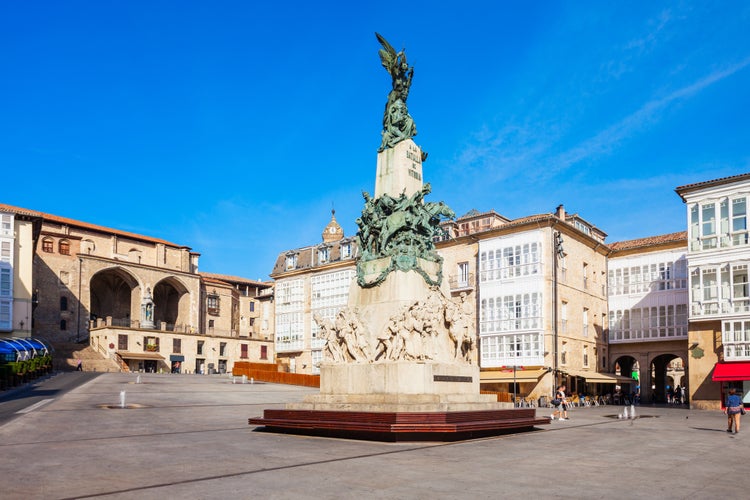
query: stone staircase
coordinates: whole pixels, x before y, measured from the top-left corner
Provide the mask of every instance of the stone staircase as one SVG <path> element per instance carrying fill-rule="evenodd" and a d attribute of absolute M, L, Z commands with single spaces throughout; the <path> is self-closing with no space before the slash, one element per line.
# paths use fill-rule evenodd
<path fill-rule="evenodd" d="M 60 371 L 67 371 L 76 370 L 78 358 L 82 361 L 82 367 L 84 371 L 107 372 L 120 372 L 122 370 L 114 360 L 107 358 L 87 344 L 69 343 L 53 343 L 53 369 Z"/>

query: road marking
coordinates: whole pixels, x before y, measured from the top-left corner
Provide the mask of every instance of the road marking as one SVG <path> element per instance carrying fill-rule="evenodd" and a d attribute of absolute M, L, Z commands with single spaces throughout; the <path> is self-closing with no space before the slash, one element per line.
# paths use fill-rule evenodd
<path fill-rule="evenodd" d="M 44 399 L 24 409 L 20 410 L 15 413 L 19 414 L 23 414 L 28 413 L 34 410 L 39 408 L 44 405 L 52 401 L 54 401 L 54 398 L 50 398 L 48 399 Z"/>

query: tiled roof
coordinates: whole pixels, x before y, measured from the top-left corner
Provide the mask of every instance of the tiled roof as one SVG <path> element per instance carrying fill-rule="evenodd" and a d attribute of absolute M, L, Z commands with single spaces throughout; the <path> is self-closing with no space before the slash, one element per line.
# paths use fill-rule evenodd
<path fill-rule="evenodd" d="M 9 212 L 22 215 L 29 216 L 42 217 L 43 215 L 42 213 L 6 204 L 0 203 L 0 212 Z"/>
<path fill-rule="evenodd" d="M 456 218 L 455 221 L 457 222 L 466 219 L 471 219 L 481 217 L 490 216 L 494 216 L 504 220 L 510 220 L 505 217 L 499 214 L 493 209 L 484 212 L 480 212 L 476 209 L 472 209 L 465 214 Z"/>
<path fill-rule="evenodd" d="M 4 204 L 0 204 L 0 210 L 5 210 L 26 215 L 31 215 L 41 217 L 45 220 L 48 221 L 82 228 L 126 237 L 137 240 L 158 243 L 177 248 L 185 248 L 189 249 L 189 247 L 183 245 L 179 245 L 165 240 L 105 227 L 59 216 L 12 206 Z"/>
<path fill-rule="evenodd" d="M 616 242 L 609 244 L 610 247 L 614 252 L 660 245 L 671 243 L 685 243 L 687 246 L 687 232 L 684 231 L 679 232 L 630 240 Z"/>
<path fill-rule="evenodd" d="M 216 279 L 209 277 L 205 276 L 204 273 L 199 273 L 201 276 L 204 283 L 218 285 L 229 287 L 232 287 L 231 283 L 226 282 L 222 280 Z"/>
<path fill-rule="evenodd" d="M 213 273 L 199 272 L 199 274 L 205 279 L 212 279 L 219 280 L 224 282 L 239 283 L 247 284 L 255 286 L 264 287 L 271 287 L 273 284 L 260 281 L 252 280 L 240 277 L 233 276 Z"/>
<path fill-rule="evenodd" d="M 685 185 L 675 188 L 675 191 L 684 199 L 683 194 L 689 192 L 702 188 L 716 186 L 733 182 L 750 179 L 750 172 L 733 176 L 726 177 L 695 183 Z"/>

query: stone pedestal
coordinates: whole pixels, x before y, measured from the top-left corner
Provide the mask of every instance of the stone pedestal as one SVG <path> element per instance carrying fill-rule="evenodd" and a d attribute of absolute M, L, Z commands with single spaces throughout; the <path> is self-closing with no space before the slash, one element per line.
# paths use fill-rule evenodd
<path fill-rule="evenodd" d="M 310 410 L 385 412 L 469 411 L 476 410 L 493 410 L 513 407 L 508 403 L 498 403 L 493 395 L 479 395 L 479 370 L 477 366 L 440 363 L 399 361 L 401 362 L 335 364 L 325 363 L 321 365 L 321 383 L 320 394 L 306 397 L 302 403 L 287 404 L 287 409 Z"/>
<path fill-rule="evenodd" d="M 410 196 L 423 188 L 422 161 L 422 150 L 409 138 L 399 143 L 395 147 L 387 149 L 379 153 L 377 159 L 377 172 L 374 198 L 380 198 L 384 193 L 396 198 L 404 192 L 406 196 Z"/>
<path fill-rule="evenodd" d="M 361 288 L 354 280 L 349 291 L 349 305 L 357 308 L 358 316 L 371 336 L 377 337 L 384 329 L 390 317 L 394 315 L 397 311 L 418 301 L 425 301 L 430 290 L 425 284 L 424 278 L 414 271 L 405 272 L 399 271 L 392 271 L 380 285 L 369 288 Z M 385 258 L 366 263 L 366 277 L 373 277 L 377 275 L 390 264 L 390 258 Z M 417 259 L 422 269 L 426 269 L 429 275 L 435 279 L 440 269 L 439 264 L 421 259 Z M 449 287 L 444 279 L 442 289 L 445 295 L 450 296 Z M 371 340 L 371 344 L 375 345 L 377 341 Z"/>

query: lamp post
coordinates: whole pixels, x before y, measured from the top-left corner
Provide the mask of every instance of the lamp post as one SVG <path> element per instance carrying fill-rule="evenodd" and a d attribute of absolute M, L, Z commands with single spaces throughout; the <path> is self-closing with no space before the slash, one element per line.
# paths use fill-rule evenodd
<path fill-rule="evenodd" d="M 559 375 L 558 362 L 558 275 L 558 259 L 564 258 L 563 239 L 560 231 L 555 231 L 553 239 L 553 328 L 554 348 L 553 371 L 554 383 L 553 392 L 557 387 Z"/>

